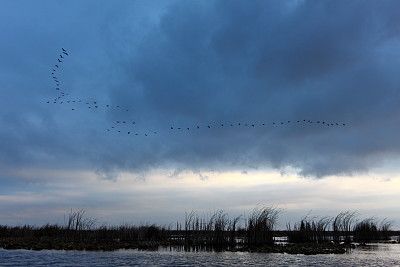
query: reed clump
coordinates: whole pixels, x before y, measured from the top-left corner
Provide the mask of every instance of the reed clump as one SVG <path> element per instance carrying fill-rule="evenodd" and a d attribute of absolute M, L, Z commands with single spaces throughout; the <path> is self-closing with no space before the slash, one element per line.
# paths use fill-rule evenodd
<path fill-rule="evenodd" d="M 88 250 L 112 250 L 124 248 L 155 249 L 159 246 L 171 246 L 180 247 L 187 251 L 208 250 L 215 250 L 271 252 L 302 253 L 342 253 L 346 246 L 340 245 L 343 243 L 347 244 L 353 241 L 362 243 L 388 239 L 394 233 L 390 230 L 392 223 L 385 219 L 379 223 L 376 219 L 370 218 L 358 220 L 355 212 L 345 211 L 334 217 L 325 217 L 321 218 L 306 216 L 292 226 L 287 224 L 287 231 L 276 231 L 278 217 L 282 210 L 275 207 L 258 206 L 246 217 L 241 215 L 231 218 L 222 210 L 218 210 L 212 213 L 204 214 L 194 211 L 186 213 L 184 224 L 177 222 L 175 228 L 149 224 L 137 226 L 128 224 L 116 226 L 108 226 L 104 223 L 100 223 L 95 219 L 86 216 L 85 210 L 70 211 L 65 217 L 63 225 L 53 224 L 48 224 L 41 226 L 34 226 L 26 225 L 13 227 L 0 224 L 0 248 L 13 249 L 21 248 L 37 250 L 43 249 Z M 276 237 L 287 237 L 287 242 L 283 245 L 275 242 Z"/>
<path fill-rule="evenodd" d="M 296 223 L 292 229 L 289 223 L 287 226 L 287 231 L 288 241 L 292 243 L 320 243 L 333 241 L 333 242 L 338 243 L 342 242 L 349 245 L 352 242 L 359 242 L 361 243 L 384 240 L 390 240 L 391 228 L 392 223 L 384 219 L 379 225 L 376 219 L 372 218 L 368 218 L 361 220 L 357 220 L 356 212 L 345 211 L 340 213 L 334 217 L 323 217 L 317 221 L 317 217 L 310 218 L 306 216 L 298 223 Z"/>

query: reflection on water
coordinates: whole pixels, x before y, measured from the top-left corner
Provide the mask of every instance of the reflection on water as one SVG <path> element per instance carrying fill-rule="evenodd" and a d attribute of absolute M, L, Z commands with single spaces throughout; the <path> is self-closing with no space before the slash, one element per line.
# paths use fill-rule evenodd
<path fill-rule="evenodd" d="M 59 251 L 51 250 L 38 251 L 18 250 L 6 250 L 0 249 L 0 266 L 26 266 L 30 265 L 41 266 L 139 266 L 147 265 L 166 266 L 243 266 L 247 265 L 260 266 L 373 266 L 400 266 L 400 244 L 368 244 L 370 245 L 358 247 L 348 254 L 308 255 L 271 254 L 240 252 L 189 252 L 168 250 L 156 251 L 123 250 L 112 252 Z"/>

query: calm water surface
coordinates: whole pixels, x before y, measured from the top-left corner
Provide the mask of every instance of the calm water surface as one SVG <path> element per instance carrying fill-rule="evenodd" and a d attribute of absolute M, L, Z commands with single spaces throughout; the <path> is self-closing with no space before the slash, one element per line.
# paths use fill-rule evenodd
<path fill-rule="evenodd" d="M 400 244 L 374 244 L 366 247 L 359 247 L 355 249 L 350 253 L 337 255 L 300 255 L 278 254 L 270 254 L 239 252 L 185 252 L 171 251 L 167 250 L 154 252 L 131 250 L 123 250 L 112 252 L 59 251 L 51 250 L 36 251 L 22 250 L 8 250 L 0 249 L 0 266 L 115 266 L 244 266 L 248 265 L 257 266 L 400 266 Z"/>

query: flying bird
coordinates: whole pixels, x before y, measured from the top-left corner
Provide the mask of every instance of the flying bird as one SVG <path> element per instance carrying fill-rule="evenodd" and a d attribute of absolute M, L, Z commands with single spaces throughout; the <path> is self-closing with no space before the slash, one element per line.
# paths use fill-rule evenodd
<path fill-rule="evenodd" d="M 63 47 L 62 50 L 63 52 L 67 52 L 66 51 Z"/>

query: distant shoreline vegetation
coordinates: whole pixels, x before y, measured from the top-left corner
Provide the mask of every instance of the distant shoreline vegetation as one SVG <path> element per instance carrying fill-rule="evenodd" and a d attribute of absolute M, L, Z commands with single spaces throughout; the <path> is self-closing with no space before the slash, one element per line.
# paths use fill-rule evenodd
<path fill-rule="evenodd" d="M 306 216 L 292 226 L 288 223 L 285 230 L 275 230 L 276 223 L 281 210 L 274 207 L 265 207 L 257 206 L 247 218 L 240 216 L 229 218 L 226 212 L 219 210 L 207 217 L 201 216 L 195 211 L 186 214 L 184 224 L 177 222 L 175 227 L 150 224 L 140 226 L 128 225 L 113 226 L 99 225 L 96 219 L 85 217 L 85 210 L 70 211 L 65 220 L 64 225 L 55 225 L 34 226 L 26 225 L 13 227 L 0 224 L 0 248 L 7 249 L 19 249 L 40 250 L 45 249 L 68 250 L 108 251 L 120 249 L 137 249 L 156 250 L 161 246 L 172 246 L 187 251 L 234 251 L 271 252 L 301 254 L 343 253 L 354 247 L 354 242 L 361 244 L 380 241 L 399 243 L 400 231 L 391 231 L 392 223 L 385 219 L 380 221 L 374 218 L 358 219 L 355 212 L 345 211 L 334 217 L 325 217 L 319 218 Z M 391 240 L 391 236 L 397 236 L 397 240 Z M 243 225 L 238 222 L 244 221 Z"/>

